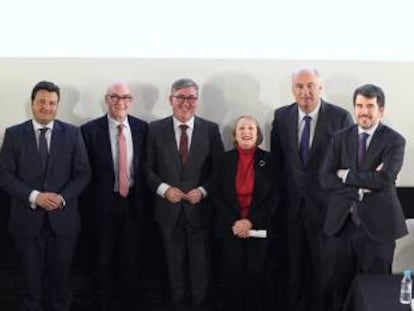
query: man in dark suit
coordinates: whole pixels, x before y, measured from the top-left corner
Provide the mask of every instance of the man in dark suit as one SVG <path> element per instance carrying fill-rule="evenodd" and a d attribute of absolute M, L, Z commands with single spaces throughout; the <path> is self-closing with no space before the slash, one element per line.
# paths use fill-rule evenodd
<path fill-rule="evenodd" d="M 292 73 L 292 92 L 296 100 L 293 104 L 279 108 L 275 112 L 271 135 L 271 151 L 282 171 L 285 188 L 282 192 L 282 202 L 280 206 L 280 222 L 281 234 L 286 251 L 280 253 L 285 254 L 281 261 L 282 266 L 287 266 L 286 278 L 281 286 L 285 296 L 284 308 L 292 311 L 309 310 L 321 311 L 322 299 L 322 288 L 321 275 L 323 271 L 322 262 L 322 247 L 323 239 L 322 228 L 327 206 L 326 191 L 322 190 L 319 181 L 319 173 L 330 138 L 334 132 L 352 123 L 352 117 L 348 112 L 341 108 L 326 102 L 320 97 L 322 87 L 318 71 L 312 68 L 301 68 Z"/>
<path fill-rule="evenodd" d="M 330 192 L 329 206 L 323 230 L 329 235 L 326 246 L 327 252 L 326 264 L 327 278 L 327 310 L 342 310 L 344 300 L 356 273 L 390 273 L 396 239 L 401 237 L 407 233 L 404 216 L 396 192 L 395 181 L 403 163 L 405 140 L 400 134 L 380 122 L 384 112 L 385 98 L 383 91 L 378 86 L 367 84 L 356 89 L 353 96 L 355 117 L 358 124 L 346 128 L 336 133 L 333 137 L 322 168 L 321 181 L 324 188 Z"/>
<path fill-rule="evenodd" d="M 213 160 L 217 154 L 223 151 L 223 146 L 220 136 L 218 125 L 194 115 L 198 102 L 198 85 L 190 79 L 180 79 L 173 83 L 169 99 L 173 112 L 172 116 L 150 123 L 147 147 L 148 173 L 148 181 L 151 191 L 156 194 L 154 201 L 154 208 L 155 218 L 159 225 L 165 250 L 172 302 L 175 310 L 187 310 L 190 301 L 192 310 L 201 310 L 206 301 L 208 285 L 208 262 L 207 255 L 208 241 L 210 237 L 211 208 L 208 195 Z"/>
<path fill-rule="evenodd" d="M 79 129 L 56 119 L 60 93 L 59 87 L 52 82 L 42 81 L 35 85 L 32 91 L 31 104 L 33 119 L 6 129 L 4 140 L 0 155 L 0 185 L 11 197 L 11 209 L 9 227 L 15 247 L 21 262 L 23 281 L 22 310 L 40 310 L 43 293 L 48 295 L 45 310 L 58 311 L 69 311 L 71 302 L 70 273 L 72 260 L 80 225 L 77 203 L 78 196 L 87 184 L 90 177 L 90 169 L 84 144 Z"/>
<path fill-rule="evenodd" d="M 87 216 L 91 223 L 95 248 L 95 256 L 96 272 L 95 277 L 96 293 L 96 309 L 107 310 L 110 304 L 111 286 L 112 280 L 121 282 L 116 288 L 123 306 L 122 310 L 133 306 L 133 287 L 137 261 L 136 252 L 138 243 L 140 223 L 143 219 L 143 213 L 146 202 L 144 170 L 145 146 L 147 131 L 147 123 L 128 114 L 132 100 L 130 89 L 127 84 L 120 82 L 110 84 L 105 95 L 105 100 L 108 110 L 106 115 L 84 124 L 81 128 L 92 169 L 92 178 L 85 194 L 90 212 Z"/>

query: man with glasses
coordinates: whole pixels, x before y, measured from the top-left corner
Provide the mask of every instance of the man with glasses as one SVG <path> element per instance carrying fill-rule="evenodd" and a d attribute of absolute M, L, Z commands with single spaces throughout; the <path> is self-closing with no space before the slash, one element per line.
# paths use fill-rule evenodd
<path fill-rule="evenodd" d="M 105 96 L 105 102 L 107 106 L 107 114 L 85 124 L 81 128 L 92 169 L 92 179 L 85 193 L 86 202 L 85 206 L 90 212 L 86 218 L 91 221 L 93 237 L 95 272 L 95 298 L 96 310 L 108 310 L 110 305 L 110 296 L 115 292 L 122 303 L 122 310 L 134 309 L 133 281 L 136 276 L 136 252 L 138 243 L 140 223 L 143 219 L 143 213 L 145 206 L 145 185 L 144 170 L 145 144 L 147 132 L 147 123 L 128 114 L 132 103 L 132 96 L 128 84 L 121 82 L 115 82 L 108 87 Z"/>
<path fill-rule="evenodd" d="M 155 218 L 160 227 L 165 253 L 170 286 L 171 297 L 174 310 L 201 310 L 205 307 L 208 287 L 208 241 L 210 237 L 210 226 L 212 209 L 209 203 L 209 192 L 212 167 L 215 156 L 224 150 L 220 135 L 218 125 L 194 115 L 198 104 L 199 86 L 191 79 L 180 79 L 173 83 L 169 99 L 173 114 L 166 118 L 150 123 L 147 147 L 148 171 L 148 181 L 151 191 L 155 194 L 154 203 L 154 210 Z"/>
<path fill-rule="evenodd" d="M 285 257 L 281 259 L 283 266 L 287 266 L 283 289 L 284 293 L 283 297 L 287 297 L 285 310 L 299 311 L 304 310 L 322 310 L 323 289 L 322 278 L 323 273 L 322 260 L 322 228 L 327 206 L 327 193 L 321 189 L 319 178 L 320 170 L 331 137 L 334 132 L 353 123 L 350 113 L 339 107 L 326 102 L 320 98 L 322 87 L 318 71 L 312 68 L 300 68 L 292 73 L 292 92 L 296 102 L 290 105 L 279 108 L 275 112 L 271 135 L 271 151 L 279 164 L 285 180 L 282 202 L 279 210 L 281 214 L 280 219 L 281 236 L 286 249 L 283 253 Z"/>

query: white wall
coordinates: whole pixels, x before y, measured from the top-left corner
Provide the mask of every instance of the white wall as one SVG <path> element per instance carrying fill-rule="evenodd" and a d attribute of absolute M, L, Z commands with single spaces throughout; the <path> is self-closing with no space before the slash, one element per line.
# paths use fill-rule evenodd
<path fill-rule="evenodd" d="M 354 61 L 333 61 L 256 60 L 158 59 L 112 58 L 0 58 L 0 136 L 2 137 L 6 127 L 31 117 L 30 108 L 30 93 L 34 84 L 43 79 L 54 81 L 61 87 L 62 93 L 59 111 L 59 118 L 79 125 L 104 113 L 103 95 L 109 82 L 120 80 L 129 82 L 135 99 L 131 113 L 148 121 L 169 115 L 171 111 L 168 101 L 169 89 L 172 82 L 180 77 L 188 77 L 197 81 L 201 87 L 199 115 L 210 119 L 219 123 L 223 134 L 223 139 L 229 147 L 229 128 L 236 117 L 245 114 L 251 114 L 259 118 L 265 131 L 265 149 L 269 148 L 269 133 L 274 109 L 292 102 L 290 87 L 290 73 L 299 66 L 314 66 L 320 71 L 324 88 L 323 96 L 326 100 L 336 103 L 352 112 L 352 94 L 355 88 L 366 83 L 374 83 L 383 87 L 387 98 L 384 122 L 403 134 L 407 140 L 405 163 L 398 181 L 399 186 L 414 186 L 414 125 L 410 118 L 414 115 L 414 85 L 411 77 L 414 70 L 414 62 Z"/>

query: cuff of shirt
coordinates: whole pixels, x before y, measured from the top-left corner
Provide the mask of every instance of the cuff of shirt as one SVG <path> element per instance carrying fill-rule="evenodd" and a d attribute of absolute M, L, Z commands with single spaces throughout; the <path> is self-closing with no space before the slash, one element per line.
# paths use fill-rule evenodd
<path fill-rule="evenodd" d="M 348 169 L 346 169 L 344 175 L 342 177 L 342 182 L 345 183 L 346 183 L 346 180 L 350 170 Z"/>
<path fill-rule="evenodd" d="M 60 207 L 60 209 L 62 209 L 66 206 L 66 202 L 63 197 L 62 195 L 59 195 L 61 199 L 62 203 Z"/>
<path fill-rule="evenodd" d="M 36 202 L 37 196 L 41 193 L 39 192 L 40 191 L 34 190 L 30 193 L 29 198 L 30 207 L 33 209 L 36 209 Z"/>
<path fill-rule="evenodd" d="M 160 197 L 165 198 L 165 193 L 168 189 L 171 186 L 165 183 L 161 183 L 158 187 L 156 191 L 156 192 Z"/>
<path fill-rule="evenodd" d="M 207 192 L 204 188 L 205 187 L 199 186 L 197 189 L 202 193 L 203 197 L 203 198 L 207 197 L 208 193 Z"/>

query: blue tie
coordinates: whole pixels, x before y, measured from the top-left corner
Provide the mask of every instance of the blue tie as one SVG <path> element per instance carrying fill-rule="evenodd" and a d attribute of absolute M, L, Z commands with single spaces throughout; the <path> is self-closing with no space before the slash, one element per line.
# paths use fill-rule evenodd
<path fill-rule="evenodd" d="M 359 133 L 358 142 L 358 168 L 360 168 L 363 162 L 365 156 L 367 139 L 369 136 L 369 134 L 364 132 L 360 134 Z"/>
<path fill-rule="evenodd" d="M 39 151 L 39 156 L 41 164 L 43 171 L 47 171 L 46 170 L 48 159 L 48 153 L 49 155 L 46 137 L 46 132 L 47 134 L 48 128 L 46 127 L 44 128 L 39 129 L 40 133 L 39 138 L 39 148 L 38 153 Z"/>
<path fill-rule="evenodd" d="M 310 124 L 312 119 L 313 118 L 307 115 L 302 119 L 305 121 L 305 125 L 304 125 L 300 143 L 300 148 L 299 148 L 303 164 L 306 165 L 308 161 L 309 155 L 310 132 Z"/>

